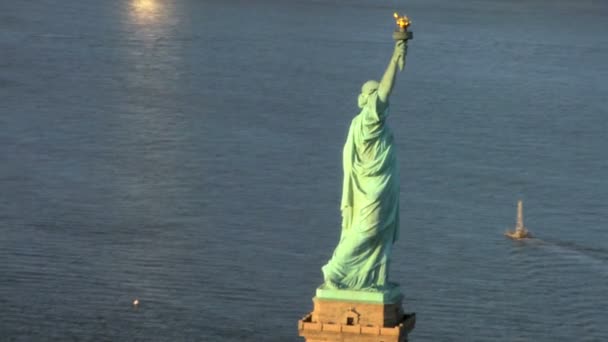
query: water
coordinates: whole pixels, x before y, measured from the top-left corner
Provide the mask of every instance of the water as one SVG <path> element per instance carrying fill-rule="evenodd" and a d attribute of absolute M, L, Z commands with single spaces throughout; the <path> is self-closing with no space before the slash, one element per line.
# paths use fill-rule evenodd
<path fill-rule="evenodd" d="M 392 125 L 397 140 L 402 171 L 402 235 L 395 248 L 391 277 L 405 289 L 406 309 L 419 315 L 412 341 L 608 341 L 606 314 L 608 303 L 608 192 L 606 139 L 608 83 L 608 4 L 592 1 L 397 1 L 205 1 L 48 1 L 0 2 L 0 341 L 298 341 L 296 321 L 312 309 L 311 297 L 321 281 L 320 269 L 336 245 L 340 221 L 341 149 L 350 118 L 356 113 L 357 90 L 366 79 L 379 78 L 391 53 L 392 11 L 405 10 L 414 20 L 415 39 L 411 44 L 405 73 L 400 75 L 392 101 Z M 521 242 L 506 240 L 501 234 L 515 224 L 516 200 L 523 198 L 527 226 L 538 239 Z M 140 308 L 131 308 L 133 298 L 140 298 Z"/>

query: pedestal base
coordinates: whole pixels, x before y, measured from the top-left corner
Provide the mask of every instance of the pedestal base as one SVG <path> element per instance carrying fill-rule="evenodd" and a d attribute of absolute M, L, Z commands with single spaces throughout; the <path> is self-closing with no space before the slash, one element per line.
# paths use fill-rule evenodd
<path fill-rule="evenodd" d="M 348 293 L 339 294 L 352 298 L 347 300 L 320 298 L 317 291 L 317 297 L 313 298 L 315 310 L 298 321 L 299 335 L 305 338 L 307 342 L 402 342 L 407 341 L 407 336 L 415 327 L 415 313 L 405 314 L 402 308 L 402 297 L 392 295 L 392 301 L 385 300 L 377 302 L 353 299 L 357 291 L 348 291 Z M 370 292 L 361 292 L 361 298 L 367 298 Z"/>

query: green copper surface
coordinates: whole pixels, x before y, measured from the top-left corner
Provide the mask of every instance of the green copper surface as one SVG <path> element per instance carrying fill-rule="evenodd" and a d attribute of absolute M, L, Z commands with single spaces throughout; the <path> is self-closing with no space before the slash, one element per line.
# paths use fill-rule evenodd
<path fill-rule="evenodd" d="M 369 81 L 364 84 L 358 99 L 358 103 L 361 110 L 352 120 L 343 151 L 343 188 L 341 204 L 342 226 L 340 239 L 332 257 L 322 269 L 325 283 L 316 296 L 330 295 L 327 289 L 378 291 L 378 296 L 391 287 L 388 284 L 388 269 L 392 247 L 399 235 L 399 171 L 393 139 L 393 135 L 386 120 L 389 114 L 389 104 L 388 100 L 394 85 L 399 63 L 404 61 L 407 49 L 407 41 L 398 41 L 388 66 L 380 82 Z M 331 292 L 331 296 L 336 295 L 340 292 Z"/>
<path fill-rule="evenodd" d="M 378 291 L 365 291 L 359 290 L 337 289 L 329 288 L 323 285 L 316 289 L 316 297 L 322 299 L 358 302 L 375 303 L 384 304 L 391 303 L 395 303 L 401 300 L 402 296 L 398 286 L 387 286 L 384 290 Z"/>

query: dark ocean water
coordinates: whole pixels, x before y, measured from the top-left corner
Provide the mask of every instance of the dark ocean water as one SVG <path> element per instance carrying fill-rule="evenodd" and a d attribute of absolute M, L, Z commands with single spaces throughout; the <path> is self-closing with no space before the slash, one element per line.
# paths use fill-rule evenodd
<path fill-rule="evenodd" d="M 597 1 L 471 1 L 425 0 L 407 1 L 194 1 L 128 0 L 89 1 L 0 1 L 0 341 L 298 341 L 296 321 L 312 309 L 311 297 L 322 280 L 320 270 L 337 242 L 340 222 L 341 150 L 350 120 L 356 113 L 357 90 L 365 80 L 380 77 L 392 51 L 393 10 L 404 10 L 412 17 L 415 39 L 411 43 L 405 72 L 400 75 L 392 99 L 391 123 L 398 144 L 402 175 L 402 234 L 394 249 L 391 277 L 402 284 L 408 311 L 417 311 L 418 323 L 411 341 L 608 341 L 608 3 Z M 523 198 L 527 226 L 539 239 L 522 242 L 507 241 L 501 234 L 514 225 L 516 201 Z M 130 305 L 135 297 L 142 302 L 137 310 Z"/>

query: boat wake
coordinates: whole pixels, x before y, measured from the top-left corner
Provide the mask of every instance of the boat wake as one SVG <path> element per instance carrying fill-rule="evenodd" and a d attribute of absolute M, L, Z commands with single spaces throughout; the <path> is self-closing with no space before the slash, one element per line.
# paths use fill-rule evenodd
<path fill-rule="evenodd" d="M 588 266 L 602 274 L 608 277 L 608 249 L 591 247 L 582 245 L 568 241 L 549 239 L 535 238 L 534 240 L 537 245 L 559 255 L 559 257 L 569 260 L 569 264 L 574 262 Z"/>
<path fill-rule="evenodd" d="M 569 241 L 565 241 L 554 239 L 537 239 L 541 244 L 548 245 L 552 246 L 563 251 L 580 254 L 596 259 L 600 261 L 604 261 L 608 263 L 608 249 L 606 248 L 585 246 Z"/>

